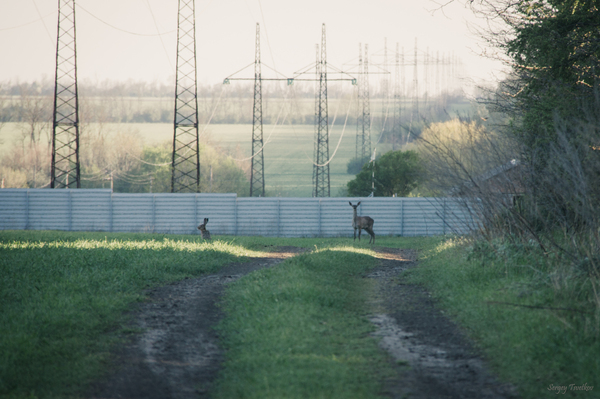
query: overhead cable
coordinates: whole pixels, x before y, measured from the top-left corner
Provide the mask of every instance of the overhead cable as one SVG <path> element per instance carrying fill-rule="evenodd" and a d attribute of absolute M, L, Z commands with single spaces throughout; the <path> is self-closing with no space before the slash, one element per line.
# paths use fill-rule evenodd
<path fill-rule="evenodd" d="M 108 26 L 116 30 L 129 34 L 139 36 L 153 37 L 157 36 L 161 36 L 173 33 L 176 30 L 172 30 L 167 32 L 158 32 L 154 34 L 146 34 L 129 31 L 118 27 L 111 24 L 98 17 L 91 12 L 87 10 L 78 3 L 77 2 L 77 7 L 95 19 Z"/>

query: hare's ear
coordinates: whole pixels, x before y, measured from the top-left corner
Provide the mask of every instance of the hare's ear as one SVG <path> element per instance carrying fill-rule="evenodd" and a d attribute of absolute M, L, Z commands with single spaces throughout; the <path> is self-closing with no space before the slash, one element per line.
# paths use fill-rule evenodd
<path fill-rule="evenodd" d="M 208 224 L 209 218 L 205 218 L 204 221 L 205 225 L 207 222 Z"/>

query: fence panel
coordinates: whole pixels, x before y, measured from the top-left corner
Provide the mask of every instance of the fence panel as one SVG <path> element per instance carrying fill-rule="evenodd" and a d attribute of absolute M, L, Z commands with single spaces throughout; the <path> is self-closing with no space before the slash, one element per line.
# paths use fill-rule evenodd
<path fill-rule="evenodd" d="M 321 236 L 328 237 L 339 237 L 344 236 L 348 237 L 353 235 L 352 221 L 353 219 L 353 212 L 348 202 L 355 199 L 349 198 L 321 198 Z M 353 201 L 354 203 L 358 201 Z"/>
<path fill-rule="evenodd" d="M 29 209 L 28 214 L 29 223 L 28 224 L 28 229 L 37 230 L 71 230 L 71 199 L 70 190 L 29 190 L 28 201 L 28 205 Z"/>
<path fill-rule="evenodd" d="M 319 235 L 319 213 L 320 202 L 312 198 L 279 198 L 279 218 L 280 216 L 278 236 L 287 237 L 315 237 Z"/>
<path fill-rule="evenodd" d="M 154 194 L 155 208 L 155 225 L 154 223 L 155 232 L 173 234 L 197 234 L 198 219 L 196 202 L 195 198 L 195 194 Z"/>
<path fill-rule="evenodd" d="M 72 217 L 71 226 L 71 230 L 78 231 L 111 231 L 110 223 L 111 217 L 111 194 L 110 190 L 70 190 L 71 202 L 71 213 Z"/>
<path fill-rule="evenodd" d="M 155 232 L 154 219 L 154 196 L 135 194 L 112 194 L 112 212 L 111 231 L 118 232 Z"/>
<path fill-rule="evenodd" d="M 443 215 L 438 213 L 441 209 L 441 204 L 436 199 L 426 198 L 406 198 L 404 206 L 404 227 L 403 235 L 408 236 L 426 236 L 444 234 L 444 228 Z"/>
<path fill-rule="evenodd" d="M 1 189 L 0 194 L 0 229 L 68 230 L 73 231 L 149 232 L 179 234 L 199 234 L 197 227 L 206 218 L 210 219 L 208 228 L 213 235 L 244 235 L 294 237 L 349 237 L 353 236 L 352 221 L 353 211 L 348 202 L 355 204 L 359 201 L 358 216 L 370 216 L 375 220 L 374 229 L 377 236 L 393 235 L 416 236 L 456 233 L 467 234 L 476 223 L 476 213 L 466 207 L 464 200 L 451 198 L 237 198 L 237 194 L 116 194 L 108 190 Z"/>
<path fill-rule="evenodd" d="M 278 206 L 278 198 L 237 198 L 237 235 L 258 236 L 277 236 L 278 227 L 279 225 L 277 204 Z"/>
<path fill-rule="evenodd" d="M 2 189 L 0 192 L 0 229 L 4 229 L 19 230 L 28 229 L 28 190 L 12 189 Z"/>

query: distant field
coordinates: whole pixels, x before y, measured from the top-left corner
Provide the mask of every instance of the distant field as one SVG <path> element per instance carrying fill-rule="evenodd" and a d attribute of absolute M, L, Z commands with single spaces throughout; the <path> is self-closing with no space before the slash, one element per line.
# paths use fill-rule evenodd
<path fill-rule="evenodd" d="M 265 161 L 265 181 L 268 196 L 277 196 L 311 197 L 312 193 L 312 184 L 314 141 L 314 125 L 282 125 L 264 125 L 263 129 L 264 139 L 267 143 L 264 150 Z M 348 124 L 344 132 L 338 150 L 330 164 L 331 195 L 336 196 L 341 188 L 345 187 L 347 182 L 355 176 L 346 174 L 346 164 L 355 155 L 356 124 Z M 251 154 L 251 144 L 252 124 L 211 124 L 205 131 L 209 136 L 212 143 L 225 149 L 234 149 L 238 146 L 248 158 Z M 172 142 L 173 124 L 129 124 L 105 124 L 109 131 L 141 135 L 146 145 L 155 145 L 166 141 Z M 17 123 L 7 123 L 0 132 L 0 157 L 21 134 Z M 330 132 L 330 156 L 333 155 L 343 130 L 343 121 L 339 117 Z M 377 145 L 377 153 L 382 153 L 389 149 L 389 145 Z M 376 129 L 372 133 L 374 143 L 380 135 Z"/>
<path fill-rule="evenodd" d="M 268 195 L 295 196 L 308 197 L 312 195 L 312 183 L 314 144 L 314 126 L 310 125 L 278 126 L 264 125 L 264 140 L 268 142 L 264 149 L 265 163 L 265 182 Z M 347 182 L 355 177 L 346 173 L 346 164 L 355 154 L 356 126 L 347 126 L 343 132 L 343 125 L 335 126 L 330 130 L 330 157 L 332 156 L 341 136 L 341 141 L 338 149 L 330 164 L 331 195 L 335 196 L 341 188 L 345 187 Z M 235 148 L 238 144 L 248 157 L 252 154 L 250 144 L 252 125 L 215 125 L 210 127 L 210 133 L 214 142 L 225 148 Z M 378 147 L 379 152 L 384 151 L 383 146 Z"/>
<path fill-rule="evenodd" d="M 265 164 L 265 183 L 268 196 L 289 196 L 308 197 L 312 195 L 312 182 L 315 127 L 311 124 L 290 124 L 291 119 L 306 121 L 305 115 L 313 116 L 314 98 L 298 98 L 293 101 L 293 111 L 287 113 L 283 124 L 273 125 L 264 125 L 264 140 L 268 141 L 264 150 Z M 225 124 L 213 123 L 205 127 L 200 128 L 213 144 L 232 151 L 237 148 L 248 158 L 251 154 L 251 144 L 252 124 Z M 356 121 L 347 124 L 338 150 L 330 164 L 331 195 L 336 196 L 354 176 L 346 174 L 346 163 L 355 156 Z M 146 145 L 155 145 L 165 142 L 171 143 L 173 139 L 173 123 L 104 123 L 103 130 L 112 134 L 139 134 Z M 332 100 L 329 104 L 329 118 L 330 124 L 335 120 L 335 124 L 330 131 L 330 157 L 334 154 L 335 149 L 342 134 L 346 111 L 352 119 L 355 110 L 352 104 L 348 110 L 349 101 L 345 98 L 341 100 Z M 115 106 L 127 114 L 148 109 L 157 115 L 171 103 L 163 99 L 138 99 L 119 103 Z M 379 100 L 371 100 L 371 113 L 374 117 L 371 134 L 373 143 L 377 143 L 381 130 L 381 115 L 387 114 L 387 125 L 391 125 L 391 111 Z M 6 123 L 0 131 L 0 158 L 22 134 L 18 123 Z M 230 100 L 217 109 L 213 122 L 220 120 L 231 114 L 251 112 L 251 99 L 240 100 L 238 110 L 235 101 Z M 265 120 L 276 120 L 281 109 L 279 100 L 263 101 Z M 456 102 L 448 105 L 447 112 L 451 115 L 467 115 L 473 112 L 472 106 L 467 102 Z M 376 153 L 381 154 L 391 149 L 391 145 L 378 144 Z M 201 121 L 213 109 L 203 103 L 203 111 Z M 94 124 L 88 124 L 88 128 L 96 130 Z M 404 107 L 410 107 L 407 101 Z"/>

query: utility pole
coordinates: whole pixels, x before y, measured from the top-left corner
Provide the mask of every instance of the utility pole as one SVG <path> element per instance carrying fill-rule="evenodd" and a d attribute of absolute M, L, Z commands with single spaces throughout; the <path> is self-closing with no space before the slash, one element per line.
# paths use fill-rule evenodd
<path fill-rule="evenodd" d="M 359 43 L 359 72 L 358 103 L 359 105 L 357 123 L 357 142 L 356 154 L 358 159 L 365 159 L 371 157 L 371 122 L 370 105 L 368 61 L 368 44 L 365 44 L 364 53 L 364 58 L 363 58 L 361 45 Z"/>
<path fill-rule="evenodd" d="M 195 0 L 178 0 L 177 54 L 174 119 L 174 132 L 172 162 L 172 177 L 171 192 L 200 192 L 200 170 L 197 93 L 196 52 L 195 27 Z"/>
<path fill-rule="evenodd" d="M 362 53 L 362 45 L 363 44 L 359 43 L 358 70 L 357 93 L 357 129 L 356 138 L 355 155 L 355 159 L 363 159 L 362 150 L 362 127 L 363 125 L 362 120 L 363 116 L 362 111 L 362 81 L 364 78 L 362 74 L 363 70 Z"/>
<path fill-rule="evenodd" d="M 75 22 L 75 0 L 59 0 L 58 11 L 57 43 L 53 116 L 52 154 L 50 188 L 80 188 L 79 133 L 77 71 L 76 35 Z"/>
<path fill-rule="evenodd" d="M 313 171 L 313 182 L 314 186 L 313 197 L 330 197 L 330 180 L 329 157 L 329 140 L 328 117 L 327 84 L 326 38 L 325 24 L 322 24 L 322 31 L 320 53 L 317 50 L 316 73 L 318 77 L 318 92 L 316 98 L 316 103 L 315 118 L 316 122 L 315 149 Z"/>
<path fill-rule="evenodd" d="M 396 43 L 395 66 L 395 74 L 393 92 L 393 117 L 392 136 L 393 150 L 396 151 L 396 141 L 401 138 L 401 105 L 400 82 L 400 54 L 399 43 Z"/>
<path fill-rule="evenodd" d="M 414 86 L 413 109 L 413 115 L 414 119 L 418 119 L 419 115 L 419 100 L 418 67 L 418 61 L 417 42 L 417 38 L 415 38 L 414 57 L 414 71 L 413 78 Z"/>
<path fill-rule="evenodd" d="M 257 22 L 256 27 L 255 52 L 255 61 L 254 66 L 255 70 L 254 85 L 253 121 L 252 136 L 252 148 L 250 190 L 250 197 L 265 197 L 264 164 L 264 154 L 262 104 L 262 84 L 261 67 L 260 44 L 260 28 Z"/>
<path fill-rule="evenodd" d="M 387 128 L 387 118 L 389 115 L 389 93 L 390 79 L 387 73 L 389 69 L 388 68 L 387 38 L 384 38 L 384 51 L 383 68 L 386 73 L 382 81 L 383 85 L 382 90 L 382 104 L 381 108 L 382 112 L 382 130 L 381 134 L 385 137 L 390 129 Z"/>

